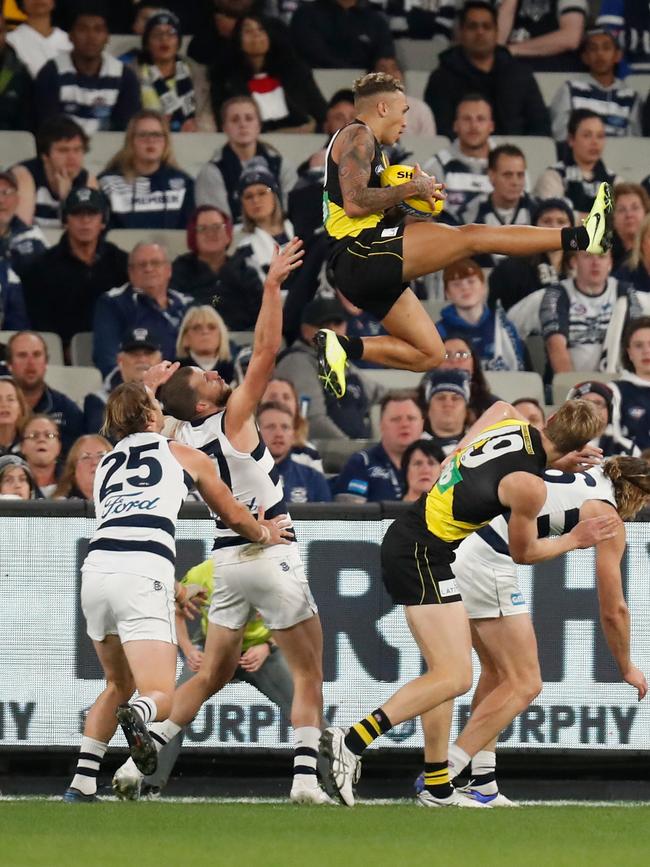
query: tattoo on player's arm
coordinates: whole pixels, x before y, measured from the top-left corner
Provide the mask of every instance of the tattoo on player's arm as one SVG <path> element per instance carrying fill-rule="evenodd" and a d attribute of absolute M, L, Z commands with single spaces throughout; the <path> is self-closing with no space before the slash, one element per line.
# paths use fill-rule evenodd
<path fill-rule="evenodd" d="M 339 181 L 345 205 L 353 205 L 356 211 L 363 210 L 366 214 L 356 213 L 355 216 L 361 216 L 393 207 L 409 196 L 413 194 L 410 183 L 398 187 L 380 188 L 370 188 L 368 184 L 371 176 L 371 167 L 374 154 L 374 141 L 366 129 L 359 127 L 345 134 L 338 160 L 339 172 Z"/>

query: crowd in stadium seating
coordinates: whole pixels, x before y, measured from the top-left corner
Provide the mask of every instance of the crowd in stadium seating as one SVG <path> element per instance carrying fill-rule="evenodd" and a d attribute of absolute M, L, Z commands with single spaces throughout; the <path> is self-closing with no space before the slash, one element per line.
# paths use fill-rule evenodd
<path fill-rule="evenodd" d="M 604 454 L 636 454 L 650 446 L 650 147 L 631 147 L 642 136 L 650 136 L 650 10 L 631 0 L 500 0 L 375 0 L 110 0 L 3 0 L 0 4 L 0 405 L 0 496 L 91 498 L 93 469 L 111 444 L 99 435 L 105 401 L 118 383 L 136 381 L 163 357 L 215 371 L 233 385 L 244 375 L 273 247 L 298 235 L 306 242 L 305 262 L 283 286 L 285 345 L 257 419 L 292 502 L 414 499 L 434 482 L 440 464 L 471 422 L 498 398 L 517 399 L 534 424 L 544 424 L 545 405 L 581 394 L 602 408 Z M 312 338 L 320 326 L 358 336 L 383 333 L 382 324 L 340 295 L 325 267 L 327 244 L 321 226 L 321 196 L 327 142 L 355 113 L 351 86 L 359 70 L 386 72 L 405 81 L 409 105 L 407 136 L 387 153 L 392 162 L 419 162 L 448 187 L 443 222 L 571 226 L 583 216 L 601 180 L 615 185 L 615 244 L 610 256 L 552 254 L 520 259 L 492 256 L 458 262 L 412 286 L 438 324 L 448 353 L 442 367 L 423 376 L 377 369 L 362 362 L 349 370 L 347 395 L 338 401 L 321 390 Z M 408 62 L 417 45 L 428 47 L 427 80 Z M 616 142 L 631 143 L 627 163 Z"/>

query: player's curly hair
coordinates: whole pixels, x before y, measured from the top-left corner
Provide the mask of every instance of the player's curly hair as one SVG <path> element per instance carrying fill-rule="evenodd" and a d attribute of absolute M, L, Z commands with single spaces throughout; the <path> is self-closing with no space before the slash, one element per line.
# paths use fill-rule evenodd
<path fill-rule="evenodd" d="M 618 512 L 623 520 L 629 520 L 635 517 L 640 510 L 650 499 L 650 463 L 641 457 L 617 456 L 607 459 L 603 464 L 603 472 L 613 483 Z"/>
<path fill-rule="evenodd" d="M 149 424 L 153 408 L 150 396 L 142 383 L 123 383 L 112 391 L 108 398 L 105 410 L 104 422 L 100 432 L 104 436 L 114 441 L 118 441 L 134 433 L 144 432 Z"/>
<path fill-rule="evenodd" d="M 371 72 L 357 79 L 354 83 L 353 90 L 356 101 L 382 93 L 404 92 L 404 84 L 389 74 L 381 72 Z"/>

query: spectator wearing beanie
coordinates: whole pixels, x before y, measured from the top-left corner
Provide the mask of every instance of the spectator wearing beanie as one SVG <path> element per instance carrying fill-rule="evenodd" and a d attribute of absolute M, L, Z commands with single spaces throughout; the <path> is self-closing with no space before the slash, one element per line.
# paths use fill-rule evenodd
<path fill-rule="evenodd" d="M 487 305 L 487 289 L 482 269 L 473 259 L 462 259 L 444 268 L 443 277 L 446 299 L 452 303 L 442 309 L 440 319 L 436 324 L 442 340 L 452 333 L 469 340 L 476 351 L 484 370 L 524 370 L 524 348 L 516 329 L 505 314 L 500 304 L 494 312 Z"/>
<path fill-rule="evenodd" d="M 469 376 L 466 371 L 457 369 L 435 370 L 429 376 L 427 382 L 428 401 L 426 408 L 425 430 L 432 436 L 432 443 L 447 456 L 452 453 L 464 435 L 468 420 L 468 408 L 470 396 Z"/>
<path fill-rule="evenodd" d="M 599 436 L 588 444 L 601 448 L 605 458 L 612 456 L 621 455 L 639 456 L 641 451 L 633 440 L 623 435 L 621 428 L 621 401 L 618 389 L 602 382 L 594 380 L 589 380 L 577 384 L 568 391 L 567 400 L 582 399 L 592 403 L 596 408 L 604 426 Z"/>
<path fill-rule="evenodd" d="M 185 229 L 194 207 L 194 183 L 192 178 L 177 166 L 167 120 L 157 112 L 144 108 L 132 118 L 128 125 L 123 147 L 110 161 L 106 169 L 99 177 L 100 186 L 109 200 L 111 211 L 111 228 L 168 229 Z"/>
<path fill-rule="evenodd" d="M 262 296 L 262 283 L 256 269 L 247 265 L 245 253 L 237 251 L 230 257 L 227 253 L 232 241 L 232 223 L 227 215 L 214 206 L 204 205 L 198 208 L 190 219 L 187 229 L 187 245 L 190 252 L 178 256 L 173 263 L 172 281 L 198 305 L 213 305 L 229 329 L 239 331 L 253 330 L 261 304 Z"/>
<path fill-rule="evenodd" d="M 15 499 L 32 500 L 38 497 L 37 489 L 29 465 L 18 455 L 2 455 L 0 459 L 0 499 Z"/>
<path fill-rule="evenodd" d="M 235 247 L 246 258 L 247 264 L 256 270 L 261 281 L 265 279 L 273 253 L 277 245 L 281 247 L 290 241 L 295 235 L 292 223 L 284 217 L 279 187 L 273 174 L 263 169 L 254 169 L 244 173 L 240 180 L 239 189 L 242 206 L 242 227 L 235 235 Z M 290 287 L 285 285 L 285 292 Z"/>
<path fill-rule="evenodd" d="M 142 37 L 142 48 L 139 54 L 136 68 L 141 91 L 142 107 L 157 111 L 166 117 L 171 131 L 197 132 L 195 91 L 190 67 L 184 58 L 179 55 L 181 36 L 180 22 L 177 16 L 165 9 L 161 9 L 147 19 Z"/>

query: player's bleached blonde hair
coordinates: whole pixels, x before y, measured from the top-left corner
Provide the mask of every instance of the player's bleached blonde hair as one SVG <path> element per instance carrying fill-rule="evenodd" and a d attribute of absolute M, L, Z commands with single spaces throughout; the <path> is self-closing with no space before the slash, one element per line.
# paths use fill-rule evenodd
<path fill-rule="evenodd" d="M 626 456 L 618 456 L 607 459 L 603 464 L 604 474 L 612 481 L 617 507 L 620 517 L 624 520 L 629 520 L 635 517 L 639 510 L 650 501 L 650 463 L 642 458 Z"/>
<path fill-rule="evenodd" d="M 381 93 L 387 93 L 404 92 L 404 84 L 396 78 L 389 74 L 381 72 L 371 72 L 361 77 L 354 82 L 353 89 L 355 99 L 355 103 L 363 99 L 374 96 Z"/>
<path fill-rule="evenodd" d="M 588 442 L 601 434 L 603 423 L 594 405 L 586 400 L 577 399 L 566 401 L 549 419 L 544 430 L 544 434 L 555 446 L 562 455 L 583 448 Z"/>

